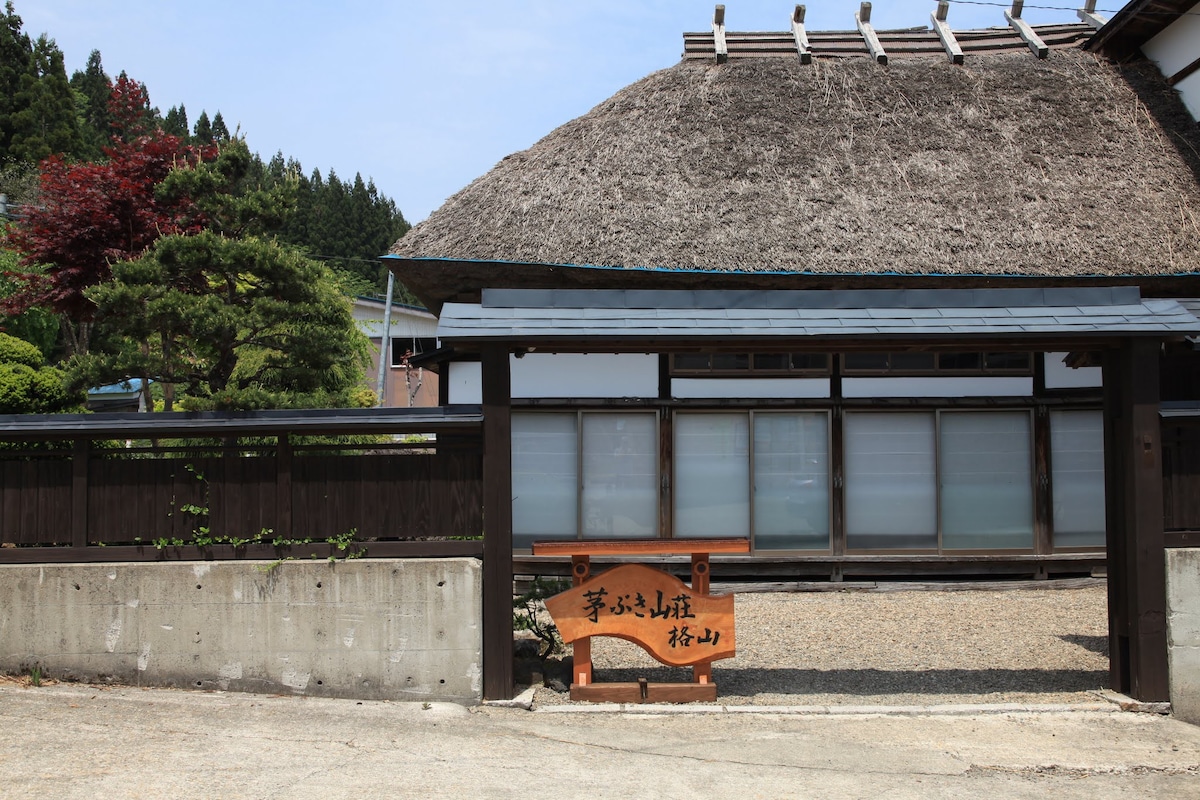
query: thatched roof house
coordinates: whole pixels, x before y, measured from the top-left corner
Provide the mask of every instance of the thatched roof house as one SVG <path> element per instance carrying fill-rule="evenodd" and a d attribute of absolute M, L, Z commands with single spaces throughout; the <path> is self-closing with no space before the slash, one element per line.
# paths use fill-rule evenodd
<path fill-rule="evenodd" d="M 388 265 L 438 316 L 446 403 L 483 404 L 485 567 L 505 598 L 493 611 L 505 619 L 514 545 L 526 572 L 546 570 L 537 541 L 566 540 L 573 555 L 616 553 L 629 537 L 702 551 L 714 537 L 744 537 L 753 555 L 714 562 L 713 568 L 758 575 L 1035 574 L 1085 574 L 1103 565 L 1109 577 L 1113 688 L 1147 700 L 1167 697 L 1162 577 L 1166 541 L 1182 547 L 1200 530 L 1194 448 L 1200 435 L 1162 422 L 1160 400 L 1200 401 L 1200 363 L 1188 340 L 1200 327 L 1184 299 L 1200 297 L 1200 130 L 1155 67 L 1086 50 L 1102 23 L 1085 7 L 1081 24 L 1024 27 L 1017 2 L 1009 29 L 963 32 L 929 30 L 873 32 L 864 2 L 857 31 L 804 35 L 799 6 L 791 34 L 727 33 L 719 6 L 712 34 L 686 34 L 683 61 L 635 83 L 477 179 L 397 243 Z M 590 666 L 576 660 L 576 684 L 590 683 Z"/>
<path fill-rule="evenodd" d="M 807 273 L 811 275 L 1014 275 L 1051 277 L 1181 275 L 1200 271 L 1200 130 L 1149 62 L 1119 64 L 1083 49 L 1090 26 L 1062 26 L 1048 58 L 1040 59 L 1008 31 L 982 32 L 961 66 L 950 63 L 928 31 L 892 34 L 918 52 L 893 53 L 886 67 L 863 54 L 823 58 L 815 33 L 813 63 L 801 64 L 795 51 L 760 49 L 740 57 L 731 39 L 729 62 L 720 64 L 691 44 L 681 63 L 647 76 L 498 165 L 464 189 L 396 244 L 391 253 L 404 259 L 452 259 L 685 270 Z M 455 268 L 393 261 L 402 279 L 435 309 L 453 294 Z"/>

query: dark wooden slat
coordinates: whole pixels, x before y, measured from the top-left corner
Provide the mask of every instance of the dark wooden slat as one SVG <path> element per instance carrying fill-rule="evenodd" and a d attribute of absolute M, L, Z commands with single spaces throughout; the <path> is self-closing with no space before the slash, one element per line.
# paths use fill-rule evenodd
<path fill-rule="evenodd" d="M 75 442 L 72 458 L 71 536 L 72 546 L 77 547 L 86 547 L 88 543 L 88 487 L 89 465 L 89 444 L 87 440 L 80 439 Z"/>

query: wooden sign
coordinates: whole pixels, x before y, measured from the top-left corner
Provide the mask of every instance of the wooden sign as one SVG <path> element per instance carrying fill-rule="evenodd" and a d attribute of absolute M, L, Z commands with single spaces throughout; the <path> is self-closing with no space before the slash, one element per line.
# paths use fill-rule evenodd
<path fill-rule="evenodd" d="M 627 564 L 603 572 L 574 587 L 547 600 L 545 604 L 565 642 L 601 635 L 623 638 L 638 644 L 659 661 L 670 666 L 687 666 L 735 656 L 734 596 L 699 594 L 671 575 L 645 565 Z"/>

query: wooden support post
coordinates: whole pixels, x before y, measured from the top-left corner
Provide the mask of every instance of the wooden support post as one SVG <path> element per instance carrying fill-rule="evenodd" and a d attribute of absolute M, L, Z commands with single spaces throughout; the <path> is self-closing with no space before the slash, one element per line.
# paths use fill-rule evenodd
<path fill-rule="evenodd" d="M 1104 369 L 1109 621 L 1111 687 L 1145 703 L 1169 700 L 1165 610 L 1165 561 L 1159 391 L 1160 343 L 1154 340 L 1126 340 L 1119 348 L 1105 353 Z"/>
<path fill-rule="evenodd" d="M 1038 58 L 1047 58 L 1050 49 L 1021 17 L 1023 10 L 1023 0 L 1013 0 L 1011 9 L 1004 12 L 1005 19 Z"/>
<path fill-rule="evenodd" d="M 1096 0 L 1086 0 L 1085 6 L 1077 11 L 1077 15 L 1080 20 L 1091 25 L 1098 30 L 1104 26 L 1107 22 L 1106 18 L 1100 16 L 1095 13 L 1096 4 Z"/>
<path fill-rule="evenodd" d="M 1034 553 L 1047 556 L 1053 552 L 1052 531 L 1053 506 L 1052 502 L 1050 474 L 1052 468 L 1050 446 L 1051 435 L 1048 408 L 1040 403 L 1035 409 L 1033 428 L 1035 480 L 1034 505 Z"/>
<path fill-rule="evenodd" d="M 593 681 L 593 673 L 591 657 L 591 637 L 586 637 L 575 641 L 572 645 L 573 660 L 572 683 L 578 685 L 590 685 Z M 572 577 L 574 586 L 578 586 L 590 579 L 590 556 L 585 554 L 572 555 Z"/>
<path fill-rule="evenodd" d="M 861 2 L 860 11 L 855 14 L 857 27 L 864 40 L 871 55 L 880 65 L 888 64 L 888 58 L 879 40 L 870 23 L 870 19 L 872 6 L 870 2 Z"/>
<path fill-rule="evenodd" d="M 810 64 L 812 60 L 812 53 L 805 29 L 804 23 L 806 12 L 806 5 L 796 5 L 792 17 L 791 26 L 794 39 L 796 43 L 798 56 L 802 64 Z"/>
<path fill-rule="evenodd" d="M 691 588 L 694 595 L 705 595 L 709 594 L 710 574 L 709 553 L 693 553 L 691 559 L 692 568 L 691 581 Z M 693 683 L 706 685 L 712 683 L 712 661 L 697 664 L 693 665 Z"/>
<path fill-rule="evenodd" d="M 88 490 L 90 443 L 87 439 L 75 439 L 72 456 L 72 479 L 71 536 L 72 546 L 78 548 L 88 547 Z"/>
<path fill-rule="evenodd" d="M 275 528 L 278 535 L 293 539 L 293 529 L 292 513 L 293 505 L 291 476 L 293 451 L 288 434 L 279 434 L 277 438 L 276 471 L 276 511 Z"/>
<path fill-rule="evenodd" d="M 482 358 L 484 545 L 483 584 L 483 691 L 485 699 L 510 699 L 513 695 L 513 613 L 511 437 L 510 375 L 509 354 L 507 346 L 490 344 L 483 348 Z"/>
<path fill-rule="evenodd" d="M 964 63 L 964 55 L 947 21 L 949 4 L 948 0 L 941 0 L 938 4 L 937 11 L 930 16 L 933 27 L 942 43 L 950 61 L 958 66 Z"/>
<path fill-rule="evenodd" d="M 714 41 L 715 59 L 718 64 L 726 63 L 728 59 L 728 52 L 725 33 L 725 5 L 716 5 L 714 15 L 712 26 L 714 37 Z"/>

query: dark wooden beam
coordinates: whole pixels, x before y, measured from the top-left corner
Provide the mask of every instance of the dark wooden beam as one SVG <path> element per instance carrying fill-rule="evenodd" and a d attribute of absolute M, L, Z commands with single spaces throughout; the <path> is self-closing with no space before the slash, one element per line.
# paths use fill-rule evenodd
<path fill-rule="evenodd" d="M 1148 703 L 1169 700 L 1165 613 L 1165 565 L 1161 441 L 1159 413 L 1159 342 L 1127 339 L 1120 347 L 1105 353 L 1104 371 L 1110 666 L 1111 688 Z"/>
<path fill-rule="evenodd" d="M 484 548 L 483 583 L 483 692 L 485 699 L 510 699 L 513 695 L 513 615 L 511 428 L 511 380 L 508 348 L 502 345 L 487 345 L 482 351 L 483 448 Z"/>

